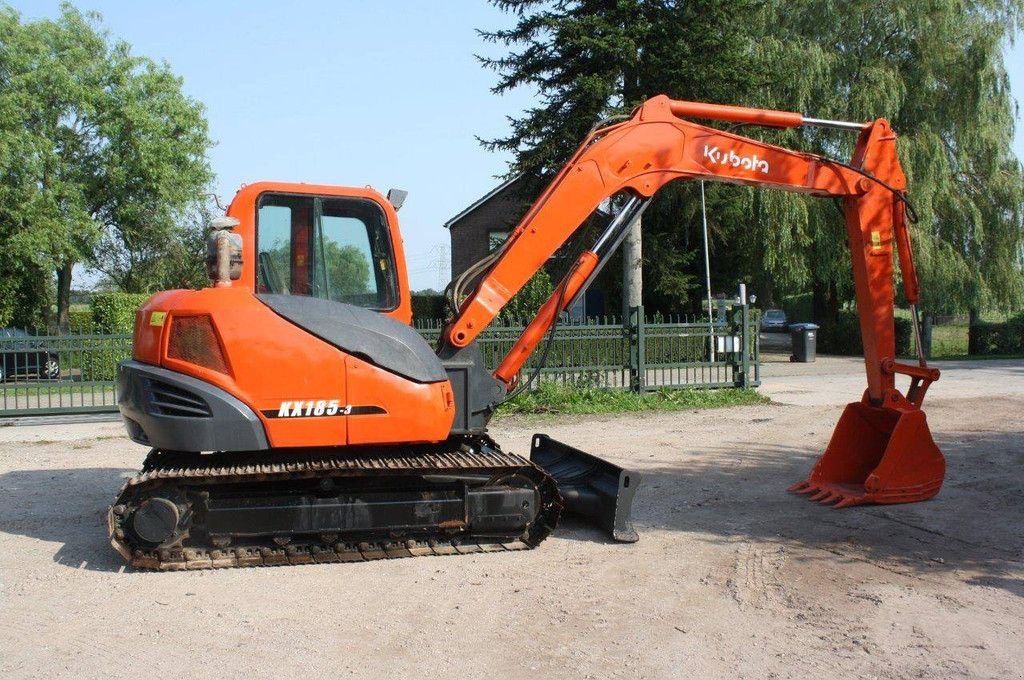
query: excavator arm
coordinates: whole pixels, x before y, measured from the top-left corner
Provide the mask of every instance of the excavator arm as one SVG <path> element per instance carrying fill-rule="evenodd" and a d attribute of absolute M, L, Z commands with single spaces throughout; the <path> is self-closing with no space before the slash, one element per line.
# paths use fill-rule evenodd
<path fill-rule="evenodd" d="M 867 502 L 905 502 L 933 496 L 941 485 L 944 463 L 930 436 L 920 408 L 927 386 L 939 376 L 919 354 L 919 366 L 897 362 L 894 327 L 894 246 L 899 254 L 906 298 L 915 307 L 919 296 L 907 222 L 906 179 L 896 154 L 896 136 L 884 118 L 863 124 L 805 119 L 802 114 L 677 101 L 658 95 L 639 106 L 627 120 L 594 130 L 548 186 L 509 237 L 502 251 L 463 303 L 442 336 L 450 347 L 468 347 L 509 301 L 604 200 L 623 193 L 630 198 L 591 249 L 584 251 L 493 374 L 510 389 L 515 386 L 520 369 L 560 314 L 586 286 L 618 246 L 632 222 L 661 187 L 674 180 L 696 179 L 765 187 L 823 197 L 841 197 L 847 227 L 868 386 L 862 401 L 849 405 L 825 454 L 809 479 L 795 490 L 816 492 L 815 499 L 845 505 Z M 769 144 L 685 120 L 681 116 L 777 127 L 823 126 L 851 129 L 860 133 L 850 164 Z M 912 386 L 905 397 L 895 386 L 895 374 L 909 374 Z M 889 455 L 893 444 L 901 451 Z"/>

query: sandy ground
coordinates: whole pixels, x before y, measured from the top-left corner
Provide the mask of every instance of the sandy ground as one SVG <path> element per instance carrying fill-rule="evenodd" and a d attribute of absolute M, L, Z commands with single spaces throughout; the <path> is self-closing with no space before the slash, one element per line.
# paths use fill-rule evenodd
<path fill-rule="evenodd" d="M 0 672 L 4 677 L 174 675 L 218 678 L 243 676 L 675 678 L 698 677 L 1022 677 L 1024 652 L 1024 361 L 949 365 L 929 396 L 929 422 L 949 461 L 948 481 L 939 497 L 927 503 L 832 510 L 785 493 L 786 486 L 803 476 L 826 443 L 844 401 L 857 396 L 864 386 L 859 361 L 835 359 L 804 366 L 766 365 L 764 389 L 778 404 L 713 411 L 598 417 L 504 419 L 494 433 L 509 449 L 523 453 L 536 430 L 642 471 L 644 480 L 633 511 L 641 542 L 631 545 L 610 544 L 596 530 L 568 521 L 536 551 L 349 564 L 165 574 L 126 571 L 106 542 L 103 513 L 122 481 L 140 462 L 145 450 L 124 440 L 118 423 L 0 427 Z"/>

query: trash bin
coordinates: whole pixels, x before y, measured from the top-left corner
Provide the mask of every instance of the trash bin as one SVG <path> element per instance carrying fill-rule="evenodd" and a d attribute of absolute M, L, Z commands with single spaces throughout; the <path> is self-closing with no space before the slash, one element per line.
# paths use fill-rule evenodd
<path fill-rule="evenodd" d="M 818 325 L 811 323 L 800 323 L 790 325 L 791 343 L 792 354 L 790 358 L 790 362 L 814 362 L 816 357 L 816 341 Z"/>

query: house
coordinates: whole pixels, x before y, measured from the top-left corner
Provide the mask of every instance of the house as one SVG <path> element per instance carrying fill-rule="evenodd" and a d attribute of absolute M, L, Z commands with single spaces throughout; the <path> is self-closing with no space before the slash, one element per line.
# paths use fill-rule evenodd
<path fill-rule="evenodd" d="M 501 244 L 526 213 L 535 197 L 527 191 L 528 182 L 525 175 L 518 175 L 496 187 L 443 224 L 450 231 L 451 245 L 451 274 L 454 279 Z"/>
<path fill-rule="evenodd" d="M 530 182 L 526 175 L 518 175 L 497 186 L 443 224 L 450 231 L 451 275 L 453 280 L 475 263 L 500 246 L 530 208 L 539 190 L 536 182 Z M 599 279 L 586 293 L 585 301 L 581 300 L 570 311 L 570 316 L 577 318 L 584 316 L 598 316 L 605 313 L 605 296 Z M 561 277 L 557 273 L 558 267 L 547 268 L 556 282 Z M 552 261 L 561 258 L 561 252 L 552 257 Z"/>

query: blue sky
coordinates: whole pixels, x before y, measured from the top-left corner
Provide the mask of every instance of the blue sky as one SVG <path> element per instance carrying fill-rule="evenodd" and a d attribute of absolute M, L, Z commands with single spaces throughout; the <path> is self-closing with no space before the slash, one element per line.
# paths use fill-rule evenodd
<path fill-rule="evenodd" d="M 532 92 L 521 91 L 500 97 L 490 94 L 496 75 L 481 68 L 473 54 L 500 54 L 500 48 L 484 44 L 473 29 L 507 26 L 512 19 L 481 0 L 362 2 L 181 0 L 157 3 L 126 0 L 78 0 L 79 9 L 100 11 L 111 34 L 129 41 L 137 54 L 167 61 L 184 78 L 186 93 L 206 104 L 212 137 L 218 142 L 211 155 L 219 195 L 227 203 L 242 183 L 270 179 L 373 186 L 382 192 L 393 186 L 411 192 L 400 214 L 413 289 L 438 288 L 448 281 L 448 234 L 442 224 L 496 184 L 495 176 L 505 172 L 508 156 L 485 152 L 475 139 L 506 133 L 505 115 L 514 115 L 532 103 Z M 1024 100 L 1024 42 L 1009 49 L 1007 64 L 1016 98 Z M 9 1 L 26 19 L 57 15 L 59 0 Z M 1024 131 L 1018 129 L 1015 150 L 1024 159 Z"/>

